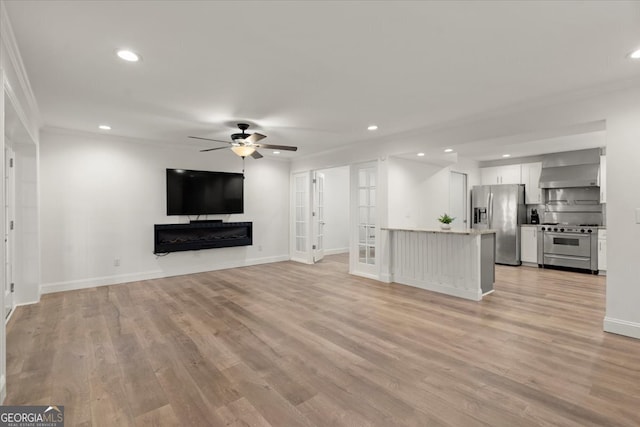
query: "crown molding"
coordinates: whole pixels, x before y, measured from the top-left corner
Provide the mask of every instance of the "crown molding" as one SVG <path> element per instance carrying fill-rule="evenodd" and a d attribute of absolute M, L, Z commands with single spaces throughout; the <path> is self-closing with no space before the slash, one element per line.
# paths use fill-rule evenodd
<path fill-rule="evenodd" d="M 14 71 L 20 88 L 23 93 L 32 117 L 32 121 L 28 120 L 29 115 L 25 111 L 24 107 L 19 103 L 15 88 L 12 87 L 6 76 L 3 76 L 3 86 L 5 93 L 7 93 L 17 113 L 25 128 L 35 142 L 38 140 L 37 135 L 33 135 L 30 124 L 34 124 L 36 128 L 40 128 L 41 124 L 41 118 L 39 108 L 25 69 L 8 16 L 4 1 L 0 1 L 0 42 L 1 42 L 10 64 Z"/>

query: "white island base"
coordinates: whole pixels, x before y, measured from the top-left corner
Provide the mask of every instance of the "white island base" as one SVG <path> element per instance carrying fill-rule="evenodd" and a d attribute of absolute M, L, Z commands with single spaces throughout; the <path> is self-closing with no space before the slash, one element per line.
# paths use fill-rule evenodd
<path fill-rule="evenodd" d="M 491 230 L 451 230 L 382 228 L 389 232 L 389 278 L 394 282 L 480 302 L 483 296 L 493 292 L 493 285 L 495 277 L 495 232 Z"/>

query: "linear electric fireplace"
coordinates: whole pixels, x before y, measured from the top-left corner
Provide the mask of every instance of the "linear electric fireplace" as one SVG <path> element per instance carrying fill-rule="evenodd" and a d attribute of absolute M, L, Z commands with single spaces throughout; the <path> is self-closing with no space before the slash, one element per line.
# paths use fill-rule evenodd
<path fill-rule="evenodd" d="M 154 254 L 163 253 L 194 250 L 252 245 L 252 222 L 237 222 L 233 223 L 215 222 L 203 221 L 205 222 L 194 222 L 187 224 L 156 224 L 154 227 Z"/>

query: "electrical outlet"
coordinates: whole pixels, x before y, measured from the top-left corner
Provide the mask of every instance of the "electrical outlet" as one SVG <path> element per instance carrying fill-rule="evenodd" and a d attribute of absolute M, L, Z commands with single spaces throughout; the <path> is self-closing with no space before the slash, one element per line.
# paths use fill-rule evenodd
<path fill-rule="evenodd" d="M 114 263 L 113 263 L 115 267 L 119 267 L 120 265 L 120 260 L 119 258 L 115 258 L 114 261 Z"/>

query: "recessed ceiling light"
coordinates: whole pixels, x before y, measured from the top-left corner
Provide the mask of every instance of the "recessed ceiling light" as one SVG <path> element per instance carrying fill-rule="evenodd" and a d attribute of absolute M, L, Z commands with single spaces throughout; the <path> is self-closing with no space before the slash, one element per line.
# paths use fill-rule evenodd
<path fill-rule="evenodd" d="M 421 152 L 416 154 L 418 155 L 417 156 L 421 157 L 425 156 L 425 153 Z"/>
<path fill-rule="evenodd" d="M 629 54 L 629 57 L 632 59 L 640 59 L 640 49 L 637 50 Z"/>
<path fill-rule="evenodd" d="M 510 154 L 503 154 L 502 156 L 503 158 L 507 158 L 511 156 Z"/>
<path fill-rule="evenodd" d="M 273 151 L 273 154 L 278 155 L 276 154 L 280 154 L 280 151 Z"/>
<path fill-rule="evenodd" d="M 378 126 L 376 125 L 369 125 L 367 129 L 371 131 L 377 130 L 378 128 Z"/>
<path fill-rule="evenodd" d="M 118 49 L 116 53 L 118 57 L 126 61 L 131 62 L 137 62 L 141 59 L 140 55 L 130 50 L 124 49 Z"/>
<path fill-rule="evenodd" d="M 112 129 L 111 126 L 107 125 L 99 125 L 99 129 L 104 130 L 110 130 Z"/>
<path fill-rule="evenodd" d="M 445 153 L 449 153 L 453 152 L 453 149 L 449 148 L 448 148 L 444 150 Z"/>

